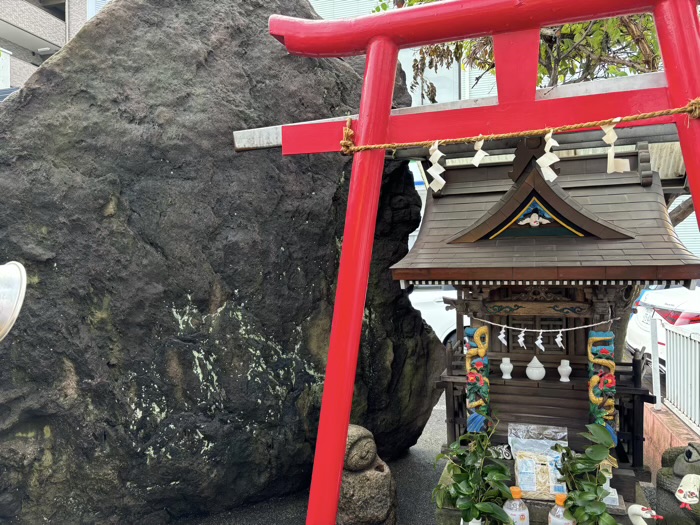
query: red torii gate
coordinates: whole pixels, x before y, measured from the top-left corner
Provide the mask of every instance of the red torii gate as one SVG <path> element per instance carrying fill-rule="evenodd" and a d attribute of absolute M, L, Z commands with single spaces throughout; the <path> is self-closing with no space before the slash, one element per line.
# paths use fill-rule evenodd
<path fill-rule="evenodd" d="M 696 10 L 696 0 L 511 0 L 452 0 L 341 21 L 304 20 L 281 16 L 270 17 L 270 33 L 284 44 L 291 54 L 313 57 L 337 57 L 367 54 L 359 117 L 354 126 L 356 145 L 425 141 L 553 127 L 679 107 L 700 96 L 700 24 Z M 356 152 L 353 164 L 335 306 L 306 525 L 335 525 L 350 415 L 384 159 L 384 150 Z M 654 15 L 664 62 L 667 86 L 549 100 L 536 99 L 537 70 L 541 27 L 625 15 L 650 12 Z M 399 49 L 492 34 L 497 68 L 498 105 L 494 106 L 395 116 L 390 115 Z M 285 155 L 339 151 L 344 122 L 338 121 L 282 126 L 282 148 Z M 676 123 L 696 209 L 700 209 L 700 121 L 683 116 L 657 118 L 653 123 Z"/>

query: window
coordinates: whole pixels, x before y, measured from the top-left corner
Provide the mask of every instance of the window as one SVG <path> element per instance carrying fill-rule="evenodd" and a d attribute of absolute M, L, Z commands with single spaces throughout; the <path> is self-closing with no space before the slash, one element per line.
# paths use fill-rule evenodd
<path fill-rule="evenodd" d="M 10 68 L 10 59 L 11 53 L 3 49 L 0 49 L 0 89 L 6 89 L 11 87 Z"/>
<path fill-rule="evenodd" d="M 88 0 L 87 6 L 88 10 L 87 16 L 88 20 L 97 14 L 110 0 Z"/>

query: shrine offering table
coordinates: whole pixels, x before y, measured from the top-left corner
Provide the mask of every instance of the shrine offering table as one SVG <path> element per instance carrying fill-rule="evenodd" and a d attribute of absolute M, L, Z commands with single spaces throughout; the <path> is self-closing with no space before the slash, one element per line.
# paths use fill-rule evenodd
<path fill-rule="evenodd" d="M 582 375 L 586 372 L 582 366 L 575 366 L 570 382 L 561 382 L 555 368 L 548 368 L 546 378 L 536 382 L 525 377 L 525 366 L 519 366 L 513 371 L 511 380 L 503 380 L 496 362 L 491 364 L 494 371 L 490 378 L 490 389 L 492 413 L 499 424 L 492 440 L 495 445 L 508 444 L 508 424 L 519 423 L 566 427 L 569 447 L 582 453 L 591 443 L 581 436 L 590 422 L 588 394 L 588 379 Z M 619 444 L 615 451 L 620 467 L 615 469 L 612 485 L 628 501 L 635 501 L 635 486 L 637 481 L 650 481 L 650 473 L 643 465 L 644 422 L 643 417 L 643 404 L 655 401 L 646 388 L 636 387 L 631 365 L 619 365 L 616 406 L 619 414 Z M 442 374 L 439 385 L 445 388 L 448 437 L 446 445 L 453 442 L 466 431 L 467 420 L 465 390 L 466 378 L 459 364 L 460 356 L 453 356 L 451 375 L 446 371 Z"/>

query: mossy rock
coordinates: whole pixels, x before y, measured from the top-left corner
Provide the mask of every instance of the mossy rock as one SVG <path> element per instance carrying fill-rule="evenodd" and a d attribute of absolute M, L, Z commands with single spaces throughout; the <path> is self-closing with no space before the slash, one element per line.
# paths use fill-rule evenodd
<path fill-rule="evenodd" d="M 661 463 L 662 467 L 673 467 L 675 460 L 681 455 L 685 452 L 686 447 L 673 447 L 664 451 L 662 455 Z"/>

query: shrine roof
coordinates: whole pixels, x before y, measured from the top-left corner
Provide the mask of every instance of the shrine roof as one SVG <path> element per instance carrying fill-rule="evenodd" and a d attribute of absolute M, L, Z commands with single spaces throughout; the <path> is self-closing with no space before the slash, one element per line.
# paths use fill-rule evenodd
<path fill-rule="evenodd" d="M 619 153 L 615 157 L 630 160 L 630 172 L 607 174 L 607 156 L 564 157 L 555 166 L 559 173 L 555 182 L 546 182 L 533 159 L 519 159 L 518 153 L 514 162 L 449 169 L 441 175 L 447 183 L 437 195 L 429 190 L 422 226 L 415 244 L 406 257 L 392 267 L 394 279 L 411 283 L 438 282 L 448 284 L 465 284 L 482 281 L 525 282 L 592 281 L 621 282 L 681 282 L 700 278 L 700 259 L 692 254 L 679 240 L 671 223 L 658 174 L 651 170 L 643 151 Z M 550 234 L 543 228 L 528 230 L 528 216 L 533 207 L 542 209 Z"/>

